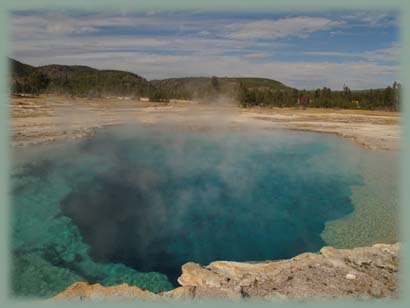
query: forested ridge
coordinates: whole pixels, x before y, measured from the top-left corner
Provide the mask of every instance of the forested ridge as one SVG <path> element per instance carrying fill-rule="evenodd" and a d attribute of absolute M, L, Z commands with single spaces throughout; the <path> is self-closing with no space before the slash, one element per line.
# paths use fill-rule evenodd
<path fill-rule="evenodd" d="M 251 89 L 241 84 L 238 96 L 238 100 L 243 107 L 259 106 L 266 107 L 293 107 L 297 106 L 302 107 L 325 108 L 362 109 L 379 109 L 395 111 L 399 110 L 401 87 L 399 83 L 395 82 L 386 88 L 359 90 L 352 91 L 346 84 L 341 91 L 336 91 L 326 87 L 320 89 L 310 90 L 304 90 L 292 89 L 275 91 L 260 89 Z"/>
<path fill-rule="evenodd" d="M 227 98 L 237 102 L 243 107 L 259 106 L 264 107 L 298 107 L 360 109 L 370 109 L 399 110 L 401 86 L 396 82 L 382 89 L 351 90 L 346 84 L 342 90 L 332 90 L 328 87 L 312 90 L 302 90 L 290 87 L 278 81 L 266 78 L 220 77 L 194 77 L 172 78 L 149 81 L 139 75 L 129 72 L 114 70 L 100 70 L 86 66 L 50 65 L 35 67 L 10 58 L 11 73 L 10 80 L 11 93 L 17 95 L 25 94 L 36 95 L 44 93 L 88 97 L 126 96 L 135 98 L 147 97 L 152 101 L 162 101 L 166 102 L 172 99 L 178 99 L 211 101 L 221 97 Z"/>
<path fill-rule="evenodd" d="M 141 76 L 128 72 L 112 70 L 98 70 L 90 67 L 84 66 L 50 65 L 36 67 L 21 63 L 21 62 L 11 59 L 11 93 L 26 93 L 33 94 L 50 93 L 77 96 L 85 96 L 94 97 L 111 95 L 124 96 L 145 96 L 149 95 L 151 86 L 149 82 Z"/>

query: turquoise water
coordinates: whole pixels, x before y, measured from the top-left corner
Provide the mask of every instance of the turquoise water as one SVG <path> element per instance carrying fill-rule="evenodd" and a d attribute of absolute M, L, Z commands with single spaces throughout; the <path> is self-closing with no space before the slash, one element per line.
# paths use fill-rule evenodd
<path fill-rule="evenodd" d="M 77 281 L 99 282 L 107 286 L 124 282 L 157 292 L 172 289 L 180 272 L 181 265 L 189 261 L 205 264 L 218 260 L 251 261 L 288 258 L 307 251 L 317 251 L 326 244 L 321 235 L 327 222 L 347 217 L 353 213 L 352 189 L 367 185 L 360 168 L 364 160 L 376 165 L 381 161 L 394 164 L 395 152 L 376 153 L 382 158 L 343 139 L 328 135 L 282 130 L 251 129 L 239 131 L 225 130 L 198 132 L 166 127 L 114 126 L 101 129 L 92 138 L 29 148 L 15 152 L 12 176 L 12 239 L 13 261 L 12 284 L 14 294 L 30 296 L 51 296 Z M 398 194 L 395 190 L 385 194 Z"/>

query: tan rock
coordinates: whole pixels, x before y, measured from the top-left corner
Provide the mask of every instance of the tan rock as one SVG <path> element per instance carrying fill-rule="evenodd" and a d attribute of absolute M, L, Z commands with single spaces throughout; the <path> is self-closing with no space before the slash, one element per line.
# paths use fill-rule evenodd
<path fill-rule="evenodd" d="M 305 253 L 288 260 L 257 262 L 237 262 L 219 261 L 213 262 L 205 267 L 192 262 L 188 262 L 182 266 L 182 273 L 178 281 L 182 286 L 170 291 L 157 294 L 124 284 L 113 287 L 104 287 L 98 284 L 92 285 L 83 282 L 75 283 L 53 299 L 90 299 L 94 300 L 117 299 L 142 299 L 185 300 L 211 298 L 238 299 L 247 297 L 268 299 L 303 298 L 322 297 L 329 298 L 342 298 L 397 297 L 399 244 L 378 244 L 371 247 L 365 247 L 350 249 L 337 249 L 330 247 L 322 248 L 319 254 Z"/>
<path fill-rule="evenodd" d="M 178 278 L 178 282 L 183 286 L 201 286 L 205 287 L 216 288 L 221 287 L 222 282 L 224 278 L 215 272 L 203 267 L 198 264 L 192 262 L 188 262 L 182 266 L 182 275 Z"/>
<path fill-rule="evenodd" d="M 115 300 L 121 299 L 121 300 L 144 299 L 150 299 L 150 300 L 158 298 L 158 295 L 140 288 L 123 284 L 115 286 L 105 287 L 100 284 L 90 284 L 86 282 L 76 282 L 52 299 L 56 300 Z"/>

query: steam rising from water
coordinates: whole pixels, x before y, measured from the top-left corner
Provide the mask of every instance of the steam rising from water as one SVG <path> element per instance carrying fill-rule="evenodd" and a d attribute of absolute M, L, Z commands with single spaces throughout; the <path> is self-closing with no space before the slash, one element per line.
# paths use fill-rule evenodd
<path fill-rule="evenodd" d="M 120 280 L 157 291 L 169 289 L 166 279 L 152 272 L 163 273 L 175 284 L 182 263 L 192 261 L 207 264 L 215 260 L 253 261 L 288 258 L 305 251 L 316 251 L 326 244 L 320 236 L 327 221 L 340 218 L 352 211 L 351 187 L 363 184 L 358 167 L 369 153 L 334 136 L 266 129 L 189 131 L 168 126 L 152 128 L 131 125 L 100 129 L 93 138 L 69 144 L 51 145 L 27 154 L 16 166 L 14 241 L 15 249 L 26 258 L 36 252 L 36 257 L 90 281 L 114 284 Z M 27 216 L 28 208 L 35 206 L 29 199 L 41 199 L 43 212 L 33 211 Z M 142 277 L 140 272 L 151 272 Z M 112 270 L 120 265 L 122 270 Z M 36 216 L 41 218 L 32 223 Z M 65 280 L 60 287 L 69 283 Z M 26 164 L 28 158 L 33 162 Z"/>

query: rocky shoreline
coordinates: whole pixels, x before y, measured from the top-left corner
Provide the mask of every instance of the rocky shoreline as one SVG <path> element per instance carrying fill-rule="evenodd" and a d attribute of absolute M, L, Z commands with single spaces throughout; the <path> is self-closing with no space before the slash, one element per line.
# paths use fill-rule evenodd
<path fill-rule="evenodd" d="M 400 244 L 376 244 L 370 247 L 362 247 L 351 249 L 337 249 L 330 247 L 323 247 L 319 253 L 304 253 L 288 260 L 257 262 L 239 262 L 217 261 L 205 266 L 190 262 L 182 265 L 182 274 L 178 280 L 180 286 L 170 291 L 157 294 L 132 286 L 125 284 L 107 287 L 97 284 L 92 285 L 85 282 L 76 282 L 64 291 L 55 296 L 51 300 L 134 300 L 138 299 L 151 300 L 185 300 L 208 299 L 222 299 L 235 300 L 247 298 L 268 300 L 281 299 L 338 298 L 398 298 L 398 273 Z"/>

